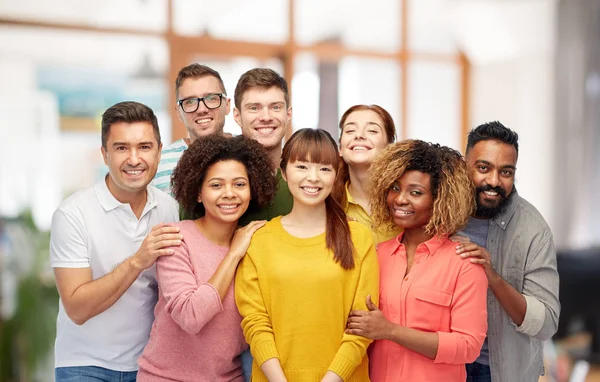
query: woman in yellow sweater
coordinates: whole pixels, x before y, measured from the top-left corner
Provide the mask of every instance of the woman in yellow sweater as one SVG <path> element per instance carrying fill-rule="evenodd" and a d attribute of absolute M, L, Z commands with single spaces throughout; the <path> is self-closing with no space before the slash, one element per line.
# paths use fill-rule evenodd
<path fill-rule="evenodd" d="M 348 222 L 342 207 L 330 194 L 334 183 L 340 158 L 335 141 L 324 130 L 302 129 L 293 134 L 284 147 L 280 166 L 293 198 L 293 210 L 287 215 L 273 219 L 255 233 L 247 253 L 238 267 L 235 284 L 236 303 L 243 318 L 242 327 L 253 356 L 252 382 L 312 382 L 369 381 L 366 350 L 371 341 L 363 337 L 343 333 L 351 310 L 366 309 L 367 296 L 378 302 L 379 289 L 378 264 L 370 230 L 357 222 Z"/>

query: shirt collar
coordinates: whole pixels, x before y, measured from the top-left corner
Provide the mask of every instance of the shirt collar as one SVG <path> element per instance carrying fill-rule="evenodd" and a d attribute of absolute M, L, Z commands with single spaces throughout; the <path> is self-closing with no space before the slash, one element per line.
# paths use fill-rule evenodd
<path fill-rule="evenodd" d="M 510 196 L 508 203 L 502 212 L 493 218 L 492 217 L 492 221 L 496 223 L 501 229 L 506 230 L 506 229 L 515 213 L 519 204 L 520 197 L 517 192 L 516 188 L 514 188 Z"/>
<path fill-rule="evenodd" d="M 358 204 L 354 199 L 349 191 L 348 185 L 349 187 L 349 182 L 346 182 L 345 184 L 345 188 L 347 200 L 348 203 L 354 204 Z"/>
<path fill-rule="evenodd" d="M 127 203 L 122 203 L 115 198 L 108 188 L 106 181 L 106 178 L 110 175 L 108 175 L 100 181 L 96 183 L 94 187 L 96 195 L 100 204 L 103 208 L 107 212 L 115 209 L 123 205 L 127 205 Z M 147 194 L 147 199 L 143 214 L 147 211 L 155 207 L 157 204 L 155 196 L 154 191 L 150 185 L 146 186 Z"/>
<path fill-rule="evenodd" d="M 448 235 L 437 236 L 437 235 L 423 243 L 419 244 L 418 248 L 424 245 L 428 251 L 430 256 L 434 255 L 437 250 L 448 240 Z M 401 242 L 404 234 L 403 230 L 394 240 L 394 244 L 392 254 L 396 254 L 398 249 L 403 245 Z"/>

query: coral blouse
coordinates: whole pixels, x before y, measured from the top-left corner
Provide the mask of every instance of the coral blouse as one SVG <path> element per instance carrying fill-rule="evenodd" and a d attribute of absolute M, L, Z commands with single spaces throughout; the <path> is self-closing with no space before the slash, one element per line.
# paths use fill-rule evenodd
<path fill-rule="evenodd" d="M 370 351 L 370 377 L 373 382 L 395 381 L 418 382 L 466 381 L 465 364 L 473 362 L 478 356 L 487 332 L 487 317 L 486 298 L 488 283 L 483 267 L 462 258 L 455 253 L 456 244 L 449 240 L 447 236 L 433 238 L 418 246 L 410 272 L 406 275 L 407 265 L 406 247 L 401 243 L 402 232 L 398 237 L 382 243 L 377 248 L 380 265 L 380 308 L 388 320 L 399 325 L 427 332 L 437 332 L 439 337 L 437 356 L 432 360 L 392 341 L 382 340 L 375 341 Z"/>

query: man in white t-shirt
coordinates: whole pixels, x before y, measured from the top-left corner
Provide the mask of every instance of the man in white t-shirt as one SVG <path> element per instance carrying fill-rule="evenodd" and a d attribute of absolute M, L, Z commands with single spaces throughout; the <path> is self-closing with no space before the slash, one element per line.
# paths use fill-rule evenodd
<path fill-rule="evenodd" d="M 171 175 L 184 151 L 198 138 L 213 134 L 223 134 L 226 115 L 230 112 L 230 100 L 227 96 L 223 81 L 219 73 L 210 67 L 196 63 L 183 67 L 179 72 L 175 84 L 175 94 L 177 100 L 174 111 L 185 126 L 189 136 L 178 140 L 164 148 L 158 170 L 152 183 L 153 185 L 172 196 L 171 183 Z"/>
<path fill-rule="evenodd" d="M 160 256 L 172 254 L 172 247 L 180 244 L 182 239 L 178 228 L 165 224 L 178 220 L 178 207 L 176 202 L 166 194 L 149 185 L 155 174 L 160 157 L 161 143 L 157 120 L 152 110 L 146 106 L 135 102 L 122 102 L 111 107 L 102 115 L 102 154 L 109 171 L 108 175 L 94 186 L 76 193 L 65 200 L 53 215 L 51 230 L 50 254 L 60 298 L 55 349 L 55 376 L 57 382 L 86 380 L 105 381 L 135 381 L 137 372 L 137 359 L 147 342 L 154 317 L 153 311 L 157 296 L 154 262 Z"/>

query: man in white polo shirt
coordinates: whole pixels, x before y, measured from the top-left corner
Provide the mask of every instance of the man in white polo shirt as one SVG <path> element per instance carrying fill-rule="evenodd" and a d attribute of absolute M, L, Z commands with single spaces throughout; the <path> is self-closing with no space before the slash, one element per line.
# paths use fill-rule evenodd
<path fill-rule="evenodd" d="M 65 200 L 53 215 L 50 246 L 51 265 L 54 269 L 60 299 L 55 348 L 55 376 L 57 382 L 89 380 L 98 381 L 135 381 L 137 372 L 137 359 L 147 342 L 154 317 L 153 312 L 157 297 L 154 263 L 159 256 L 172 254 L 172 247 L 180 244 L 182 238 L 177 228 L 164 224 L 178 220 L 178 205 L 170 196 L 149 185 L 155 174 L 160 159 L 161 141 L 157 120 L 152 110 L 146 106 L 135 102 L 122 102 L 111 107 L 102 115 L 102 154 L 109 171 L 105 178 L 94 186 L 74 194 Z"/>

